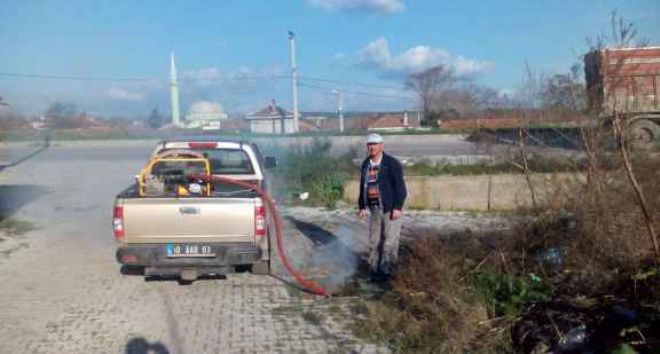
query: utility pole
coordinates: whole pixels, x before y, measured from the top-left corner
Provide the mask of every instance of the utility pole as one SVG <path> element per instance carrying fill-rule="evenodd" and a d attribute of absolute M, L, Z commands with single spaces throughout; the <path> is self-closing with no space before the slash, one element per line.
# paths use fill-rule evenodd
<path fill-rule="evenodd" d="M 344 127 L 343 106 L 343 102 L 341 93 L 342 92 L 337 89 L 333 89 L 333 92 L 336 93 L 337 105 L 337 109 L 339 120 L 340 128 L 340 132 L 344 132 Z"/>
<path fill-rule="evenodd" d="M 298 132 L 299 128 L 299 121 L 298 98 L 298 76 L 296 63 L 295 48 L 295 34 L 291 31 L 289 31 L 290 58 L 291 66 L 292 91 L 293 115 L 294 122 L 293 133 Z"/>

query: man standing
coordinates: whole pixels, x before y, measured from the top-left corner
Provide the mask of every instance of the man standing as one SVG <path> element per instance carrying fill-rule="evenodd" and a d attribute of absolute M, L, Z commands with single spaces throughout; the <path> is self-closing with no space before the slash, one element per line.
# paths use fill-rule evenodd
<path fill-rule="evenodd" d="M 369 236 L 369 263 L 370 273 L 372 277 L 390 276 L 397 262 L 402 216 L 402 209 L 407 195 L 401 163 L 396 159 L 384 152 L 384 145 L 382 136 L 378 134 L 369 134 L 367 141 L 367 147 L 369 155 L 362 164 L 361 169 L 359 204 L 359 218 L 364 221 L 370 213 Z"/>

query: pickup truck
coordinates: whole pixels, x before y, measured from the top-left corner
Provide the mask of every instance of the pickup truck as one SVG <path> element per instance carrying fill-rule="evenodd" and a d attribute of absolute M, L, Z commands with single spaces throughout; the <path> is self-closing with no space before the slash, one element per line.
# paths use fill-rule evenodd
<path fill-rule="evenodd" d="M 116 258 L 120 264 L 144 270 L 144 276 L 179 276 L 182 280 L 191 281 L 202 275 L 226 274 L 238 267 L 250 268 L 254 274 L 268 274 L 270 266 L 270 250 L 267 216 L 263 202 L 253 190 L 227 183 L 213 183 L 208 193 L 184 195 L 175 194 L 147 195 L 140 193 L 140 185 L 136 182 L 116 196 L 113 217 L 113 231 L 118 244 Z M 237 141 L 163 141 L 157 144 L 151 158 L 171 150 L 187 150 L 199 153 L 208 161 L 212 175 L 219 176 L 250 183 L 265 189 L 264 169 L 275 166 L 276 160 L 271 157 L 263 158 L 256 144 Z M 188 172 L 162 168 L 155 174 L 182 175 Z"/>

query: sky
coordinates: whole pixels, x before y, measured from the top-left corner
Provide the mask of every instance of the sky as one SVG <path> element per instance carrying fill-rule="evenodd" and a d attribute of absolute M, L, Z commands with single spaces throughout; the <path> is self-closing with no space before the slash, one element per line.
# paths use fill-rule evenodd
<path fill-rule="evenodd" d="M 169 112 L 169 70 L 170 52 L 174 53 L 178 71 L 182 113 L 194 102 L 202 100 L 220 103 L 227 112 L 248 113 L 264 106 L 274 99 L 281 106 L 291 110 L 291 93 L 288 30 L 295 32 L 300 89 L 300 106 L 302 111 L 333 111 L 336 106 L 335 88 L 342 93 L 345 111 L 415 109 L 417 101 L 413 93 L 404 89 L 405 75 L 439 64 L 450 66 L 460 76 L 509 94 L 520 87 L 526 61 L 537 72 L 549 75 L 567 72 L 585 50 L 587 37 L 609 32 L 610 13 L 614 10 L 637 27 L 638 37 L 660 46 L 660 0 L 553 1 L 549 0 L 473 0 L 455 1 L 433 0 L 306 0 L 142 1 L 120 0 L 68 1 L 0 0 L 0 96 L 18 112 L 37 116 L 55 101 L 74 103 L 81 110 L 100 116 L 147 116 L 154 107 L 165 113 Z"/>

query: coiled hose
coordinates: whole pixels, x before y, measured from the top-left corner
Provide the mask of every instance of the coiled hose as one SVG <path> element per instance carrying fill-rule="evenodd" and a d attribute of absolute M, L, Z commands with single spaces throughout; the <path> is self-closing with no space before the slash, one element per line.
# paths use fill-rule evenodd
<path fill-rule="evenodd" d="M 255 184 L 230 178 L 220 176 L 201 174 L 194 174 L 189 176 L 190 179 L 206 182 L 217 182 L 233 184 L 244 188 L 254 190 L 257 194 L 264 202 L 268 209 L 272 213 L 274 221 L 276 234 L 276 240 L 279 258 L 289 274 L 294 277 L 297 283 L 305 290 L 313 294 L 330 297 L 330 293 L 324 288 L 295 269 L 287 257 L 284 251 L 283 236 L 283 229 L 281 217 L 271 196 Z"/>

